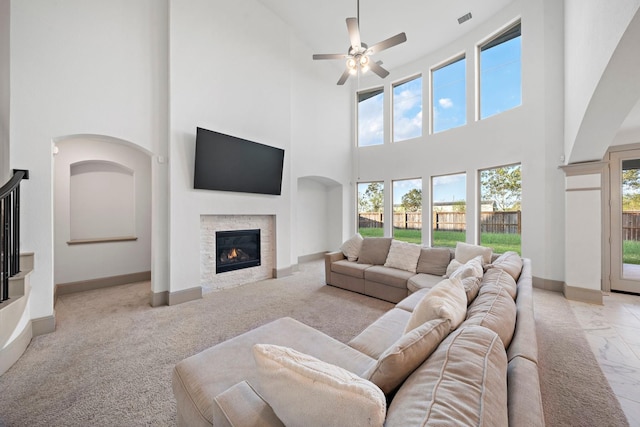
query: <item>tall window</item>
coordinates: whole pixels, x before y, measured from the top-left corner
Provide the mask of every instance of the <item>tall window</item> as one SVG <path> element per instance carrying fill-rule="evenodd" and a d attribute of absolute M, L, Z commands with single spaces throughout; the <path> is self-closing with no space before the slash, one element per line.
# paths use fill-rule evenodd
<path fill-rule="evenodd" d="M 358 146 L 362 147 L 367 146 L 380 145 L 384 143 L 384 90 L 382 88 L 358 93 Z"/>
<path fill-rule="evenodd" d="M 422 240 L 422 179 L 410 179 L 393 181 L 393 236 L 395 239 L 413 243 L 421 244 Z"/>
<path fill-rule="evenodd" d="M 455 247 L 457 242 L 466 242 L 466 174 L 461 173 L 450 175 L 432 177 L 432 246 Z"/>
<path fill-rule="evenodd" d="M 479 47 L 480 53 L 480 118 L 483 119 L 521 105 L 521 24 L 518 23 L 501 34 Z"/>
<path fill-rule="evenodd" d="M 396 142 L 418 137 L 422 136 L 422 77 L 420 76 L 407 81 L 393 86 L 393 141 Z"/>
<path fill-rule="evenodd" d="M 466 124 L 466 77 L 465 73 L 466 61 L 464 56 L 447 64 L 432 70 L 432 98 L 433 132 L 435 133 L 457 127 L 462 126 Z"/>
<path fill-rule="evenodd" d="M 481 203 L 481 214 L 480 239 L 481 245 L 492 247 L 495 253 L 503 253 L 507 251 L 513 251 L 521 253 L 521 164 L 507 166 L 484 170 L 480 171 Z"/>
<path fill-rule="evenodd" d="M 384 182 L 367 182 L 365 183 L 358 183 L 357 187 L 358 191 L 358 229 L 360 234 L 364 237 L 382 237 L 384 234 L 383 224 L 384 225 Z"/>

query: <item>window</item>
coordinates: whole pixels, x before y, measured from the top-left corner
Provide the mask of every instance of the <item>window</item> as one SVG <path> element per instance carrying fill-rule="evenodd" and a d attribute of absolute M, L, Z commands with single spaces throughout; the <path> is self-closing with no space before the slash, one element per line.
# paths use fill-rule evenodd
<path fill-rule="evenodd" d="M 384 182 L 369 182 L 367 183 L 358 183 L 357 187 L 358 191 L 358 231 L 364 237 L 382 237 L 384 234 L 383 224 L 384 225 Z"/>
<path fill-rule="evenodd" d="M 358 146 L 362 147 L 367 146 L 380 145 L 384 143 L 384 90 L 382 88 L 358 93 Z"/>
<path fill-rule="evenodd" d="M 398 240 L 419 244 L 422 243 L 422 179 L 410 179 L 393 181 L 393 237 Z"/>
<path fill-rule="evenodd" d="M 521 25 L 519 23 L 479 47 L 480 53 L 480 119 L 486 118 L 521 105 Z"/>
<path fill-rule="evenodd" d="M 481 203 L 480 245 L 492 247 L 495 253 L 503 253 L 507 251 L 513 251 L 521 253 L 521 165 L 517 164 L 480 171 Z"/>
<path fill-rule="evenodd" d="M 422 136 L 422 77 L 420 76 L 407 81 L 393 86 L 393 141 L 396 142 L 418 137 Z"/>
<path fill-rule="evenodd" d="M 445 65 L 432 70 L 432 103 L 433 125 L 433 133 L 434 133 L 465 125 L 466 121 L 466 77 L 465 73 L 466 63 L 465 56 Z"/>
<path fill-rule="evenodd" d="M 455 247 L 457 242 L 466 242 L 466 173 L 448 175 L 432 177 L 432 246 L 451 247 Z"/>

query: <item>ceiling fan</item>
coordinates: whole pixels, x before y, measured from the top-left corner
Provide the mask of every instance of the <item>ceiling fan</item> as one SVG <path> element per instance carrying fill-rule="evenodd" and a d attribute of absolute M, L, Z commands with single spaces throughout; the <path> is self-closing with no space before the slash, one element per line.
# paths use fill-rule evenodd
<path fill-rule="evenodd" d="M 389 73 L 386 69 L 381 66 L 381 61 L 376 62 L 370 59 L 370 56 L 376 53 L 402 43 L 407 40 L 405 32 L 403 32 L 375 44 L 370 47 L 365 43 L 361 41 L 359 26 L 359 0 L 357 1 L 357 18 L 346 18 L 347 29 L 351 43 L 346 54 L 313 54 L 313 60 L 340 59 L 346 59 L 346 69 L 336 84 L 343 85 L 350 75 L 355 75 L 360 70 L 364 72 L 371 70 L 381 78 L 385 78 Z"/>

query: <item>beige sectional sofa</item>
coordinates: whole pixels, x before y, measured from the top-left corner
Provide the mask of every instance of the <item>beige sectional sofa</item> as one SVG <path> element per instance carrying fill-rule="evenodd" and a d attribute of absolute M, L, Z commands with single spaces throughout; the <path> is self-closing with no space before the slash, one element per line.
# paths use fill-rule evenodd
<path fill-rule="evenodd" d="M 178 424 L 187 426 L 374 425 L 398 426 L 433 425 L 544 426 L 537 365 L 537 349 L 533 308 L 531 266 L 529 259 L 516 258 L 521 267 L 509 262 L 490 267 L 480 277 L 453 277 L 430 288 L 421 289 L 406 297 L 352 340 L 345 344 L 291 318 L 281 318 L 205 350 L 178 363 L 173 370 L 173 388 L 177 403 Z M 463 289 L 464 304 L 459 326 L 444 304 L 431 303 L 439 299 L 438 292 L 447 289 Z M 435 305 L 441 316 L 421 323 L 426 305 Z M 405 328 L 417 319 L 418 326 L 409 330 Z"/>

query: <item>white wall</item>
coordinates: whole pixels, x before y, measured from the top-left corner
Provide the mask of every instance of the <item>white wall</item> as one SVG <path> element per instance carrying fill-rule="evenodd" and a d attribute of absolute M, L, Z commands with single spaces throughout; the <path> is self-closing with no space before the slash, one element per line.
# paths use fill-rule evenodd
<path fill-rule="evenodd" d="M 36 265 L 31 277 L 32 287 L 31 301 L 32 317 L 37 318 L 52 315 L 54 271 L 53 264 L 53 171 L 51 145 L 55 138 L 80 134 L 101 134 L 129 141 L 157 156 L 166 156 L 167 100 L 167 74 L 168 0 L 115 0 L 107 2 L 96 0 L 66 0 L 54 2 L 48 0 L 12 1 L 11 18 L 11 167 L 30 169 L 31 173 L 23 192 L 22 250 L 35 252 Z M 154 183 L 154 203 L 167 204 L 166 182 Z M 163 176 L 163 164 L 154 164 L 154 178 Z"/>
<path fill-rule="evenodd" d="M 0 0 L 0 187 L 11 177 L 10 166 L 9 120 L 10 114 L 9 108 L 10 102 L 10 60 L 10 0 Z"/>
<path fill-rule="evenodd" d="M 146 154 L 119 141 L 89 137 L 77 137 L 58 142 L 59 152 L 54 159 L 55 255 L 54 282 L 58 284 L 149 271 L 151 267 L 151 158 Z M 121 165 L 133 171 L 134 196 L 133 200 L 134 222 L 131 226 L 132 234 L 138 240 L 132 241 L 70 245 L 66 243 L 73 238 L 71 178 L 70 171 L 73 164 L 87 161 L 107 161 Z M 106 232 L 111 229 L 104 223 L 110 223 L 111 219 L 97 224 L 94 219 L 90 224 L 82 224 L 84 231 Z M 111 192 L 108 188 L 103 191 L 95 191 L 91 198 L 80 201 L 86 205 L 100 205 L 105 194 Z M 129 226 L 129 224 L 121 224 L 120 228 Z M 115 194 L 117 199 L 122 195 Z"/>
<path fill-rule="evenodd" d="M 406 66 L 396 69 L 384 80 L 374 77 L 361 81 L 359 90 L 384 85 L 387 98 L 390 93 L 392 83 L 422 72 L 424 87 L 428 89 L 429 68 L 465 51 L 467 60 L 467 125 L 433 135 L 426 135 L 428 127 L 427 96 L 423 100 L 424 112 L 423 137 L 397 143 L 358 149 L 353 179 L 362 182 L 383 180 L 387 189 L 391 188 L 391 180 L 422 177 L 426 193 L 431 176 L 467 172 L 467 203 L 471 206 L 477 203 L 477 173 L 480 169 L 516 163 L 522 163 L 522 253 L 533 260 L 534 276 L 546 279 L 562 280 L 564 272 L 564 238 L 562 232 L 564 224 L 564 176 L 557 168 L 562 150 L 562 124 L 558 119 L 562 114 L 562 97 L 553 97 L 553 90 L 562 89 L 563 73 L 561 64 L 562 48 L 562 5 L 552 0 L 516 1 L 468 34 L 441 49 Z M 522 24 L 522 106 L 477 122 L 474 114 L 476 45 L 500 28 L 520 17 Z M 467 241 L 476 243 L 477 229 L 474 223 L 467 223 Z M 391 214 L 391 203 L 385 203 L 388 218 Z"/>
<path fill-rule="evenodd" d="M 635 104 L 638 98 L 636 85 L 628 85 L 625 70 L 632 73 L 628 76 L 631 81 L 636 81 L 637 70 L 631 71 L 630 63 L 622 65 L 612 77 L 613 81 L 605 90 L 612 98 L 603 102 L 594 98 L 594 93 L 602 83 L 603 74 L 612 61 L 616 49 L 624 34 L 640 7 L 640 0 L 597 1 L 565 0 L 565 78 L 565 150 L 568 163 L 601 159 L 617 128 L 614 124 L 610 130 L 602 119 L 617 121 L 619 127 L 631 106 Z M 629 39 L 629 57 L 637 57 L 637 36 Z M 629 104 L 627 111 L 621 115 L 617 108 Z M 609 132 L 599 135 L 599 128 Z M 596 117 L 589 118 L 590 109 Z"/>

